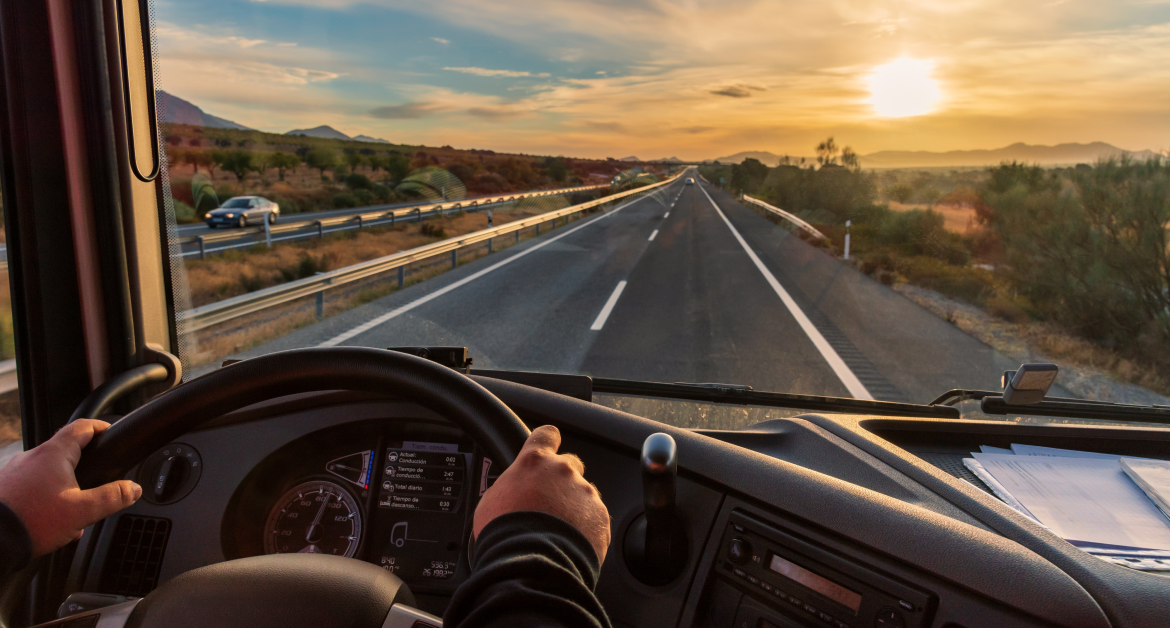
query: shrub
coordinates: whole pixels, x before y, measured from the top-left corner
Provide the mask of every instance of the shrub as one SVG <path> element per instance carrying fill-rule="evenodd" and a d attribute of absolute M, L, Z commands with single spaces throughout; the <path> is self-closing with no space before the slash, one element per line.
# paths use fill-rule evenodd
<path fill-rule="evenodd" d="M 433 222 L 427 221 L 422 224 L 420 228 L 420 232 L 422 235 L 434 238 L 444 239 L 448 237 L 444 229 L 440 226 Z"/>
<path fill-rule="evenodd" d="M 352 193 L 343 193 L 339 194 L 335 194 L 332 198 L 332 203 L 334 208 L 342 209 L 355 207 L 359 205 L 357 198 Z"/>

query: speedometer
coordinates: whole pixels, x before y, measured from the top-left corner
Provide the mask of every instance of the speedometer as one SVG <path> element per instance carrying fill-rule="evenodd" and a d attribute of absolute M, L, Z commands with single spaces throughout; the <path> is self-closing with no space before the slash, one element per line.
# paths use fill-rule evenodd
<path fill-rule="evenodd" d="M 316 481 L 301 484 L 287 491 L 273 507 L 264 530 L 264 549 L 266 554 L 291 553 L 319 553 L 353 557 L 357 550 L 362 530 L 362 514 L 354 498 L 342 486 L 326 481 Z"/>

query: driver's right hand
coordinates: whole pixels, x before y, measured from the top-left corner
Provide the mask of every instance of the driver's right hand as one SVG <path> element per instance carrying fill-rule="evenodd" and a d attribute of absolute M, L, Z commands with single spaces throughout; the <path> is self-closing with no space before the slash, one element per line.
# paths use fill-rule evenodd
<path fill-rule="evenodd" d="M 547 425 L 536 428 L 530 435 L 515 462 L 501 474 L 495 484 L 485 492 L 474 515 L 473 532 L 476 537 L 487 524 L 498 516 L 517 511 L 538 511 L 558 517 L 578 529 L 590 542 L 598 556 L 599 564 L 603 563 L 611 540 L 610 517 L 597 489 L 584 478 L 584 463 L 574 454 L 557 454 L 562 438 L 557 428 Z"/>

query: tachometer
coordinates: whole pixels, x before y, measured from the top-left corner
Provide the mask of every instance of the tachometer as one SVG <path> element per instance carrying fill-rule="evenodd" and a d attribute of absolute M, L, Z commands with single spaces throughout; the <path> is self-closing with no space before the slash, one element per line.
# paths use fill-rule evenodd
<path fill-rule="evenodd" d="M 326 481 L 316 481 L 301 484 L 289 490 L 277 502 L 269 515 L 265 529 L 264 549 L 266 554 L 289 553 L 319 553 L 353 557 L 358 547 L 362 528 L 362 515 L 357 503 L 347 490 L 336 484 Z"/>

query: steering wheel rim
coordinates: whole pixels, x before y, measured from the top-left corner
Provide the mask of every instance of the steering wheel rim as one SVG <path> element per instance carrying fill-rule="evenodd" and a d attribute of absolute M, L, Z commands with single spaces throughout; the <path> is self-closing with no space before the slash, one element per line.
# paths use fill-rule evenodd
<path fill-rule="evenodd" d="M 530 431 L 514 412 L 485 388 L 459 372 L 421 358 L 400 352 L 362 347 L 339 347 L 289 350 L 256 357 L 223 368 L 173 388 L 118 420 L 85 447 L 75 473 L 81 488 L 91 488 L 121 478 L 154 451 L 209 420 L 253 404 L 288 395 L 310 392 L 341 390 L 383 393 L 417 403 L 449 419 L 471 436 L 499 468 L 506 468 L 514 461 Z"/>

